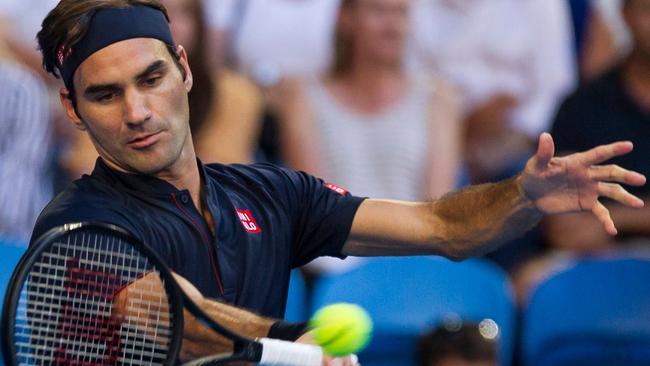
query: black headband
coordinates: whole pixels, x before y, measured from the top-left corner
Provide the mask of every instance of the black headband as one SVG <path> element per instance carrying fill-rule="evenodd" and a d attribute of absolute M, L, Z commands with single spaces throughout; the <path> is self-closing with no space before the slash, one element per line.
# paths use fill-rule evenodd
<path fill-rule="evenodd" d="M 92 17 L 89 23 L 87 31 L 81 40 L 71 49 L 62 48 L 58 50 L 58 57 L 60 74 L 68 90 L 72 90 L 74 73 L 81 63 L 94 53 L 114 43 L 124 40 L 135 38 L 152 38 L 160 40 L 170 46 L 174 46 L 174 41 L 171 34 L 166 16 L 162 11 L 148 6 L 139 5 L 123 8 L 107 8 L 98 10 Z"/>

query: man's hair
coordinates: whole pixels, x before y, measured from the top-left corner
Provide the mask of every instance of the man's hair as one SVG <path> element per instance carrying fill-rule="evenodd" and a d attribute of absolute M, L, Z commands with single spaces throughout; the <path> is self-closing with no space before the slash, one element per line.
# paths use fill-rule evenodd
<path fill-rule="evenodd" d="M 38 44 L 43 58 L 43 66 L 46 71 L 58 78 L 62 77 L 59 69 L 61 53 L 65 50 L 72 50 L 83 38 L 88 31 L 89 23 L 96 12 L 102 9 L 115 8 L 125 8 L 138 5 L 144 5 L 161 11 L 169 22 L 166 9 L 159 0 L 61 0 L 57 6 L 47 14 L 37 35 Z M 180 64 L 180 56 L 173 46 L 166 45 L 169 52 L 185 78 L 185 71 Z M 69 90 L 69 97 L 75 105 L 74 90 Z"/>
<path fill-rule="evenodd" d="M 496 341 L 487 339 L 482 336 L 476 324 L 464 324 L 459 330 L 449 330 L 443 326 L 436 329 L 421 338 L 418 344 L 418 366 L 429 366 L 436 365 L 440 362 L 449 357 L 457 357 L 469 362 L 478 362 L 483 361 L 492 362 L 496 362 L 497 353 L 496 350 L 497 346 Z"/>

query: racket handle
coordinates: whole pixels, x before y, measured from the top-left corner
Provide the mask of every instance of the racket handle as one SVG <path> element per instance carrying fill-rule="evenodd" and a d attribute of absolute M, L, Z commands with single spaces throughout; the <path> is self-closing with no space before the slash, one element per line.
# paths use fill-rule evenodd
<path fill-rule="evenodd" d="M 322 349 L 316 346 L 266 338 L 257 339 L 263 346 L 261 359 L 258 365 L 271 366 L 321 366 L 323 357 Z"/>

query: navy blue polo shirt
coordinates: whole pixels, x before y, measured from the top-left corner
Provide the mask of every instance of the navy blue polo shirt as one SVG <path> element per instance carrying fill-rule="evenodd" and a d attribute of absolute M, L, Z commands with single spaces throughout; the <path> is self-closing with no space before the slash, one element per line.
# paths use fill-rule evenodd
<path fill-rule="evenodd" d="M 242 165 L 198 164 L 202 176 L 207 204 L 215 225 L 215 236 L 211 232 L 202 216 L 195 207 L 187 190 L 179 190 L 167 182 L 151 176 L 121 173 L 110 168 L 99 158 L 93 172 L 74 182 L 48 204 L 38 219 L 32 235 L 32 242 L 49 229 L 66 223 L 88 221 L 104 222 L 121 226 L 153 248 L 166 262 L 170 268 L 192 282 L 204 295 L 255 311 L 263 315 L 280 318 L 284 315 L 290 270 L 323 255 L 343 257 L 341 250 L 349 234 L 353 218 L 359 205 L 363 200 L 307 174 L 266 164 Z"/>

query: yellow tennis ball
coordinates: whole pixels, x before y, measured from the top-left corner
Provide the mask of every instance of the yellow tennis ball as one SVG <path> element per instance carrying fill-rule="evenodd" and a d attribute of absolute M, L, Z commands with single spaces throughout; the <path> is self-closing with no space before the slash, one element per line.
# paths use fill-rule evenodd
<path fill-rule="evenodd" d="M 317 311 L 311 319 L 309 323 L 315 341 L 324 349 L 327 354 L 337 357 L 359 352 L 365 348 L 371 338 L 373 325 L 370 317 L 366 311 L 358 305 L 347 303 L 338 303 L 323 307 Z"/>

